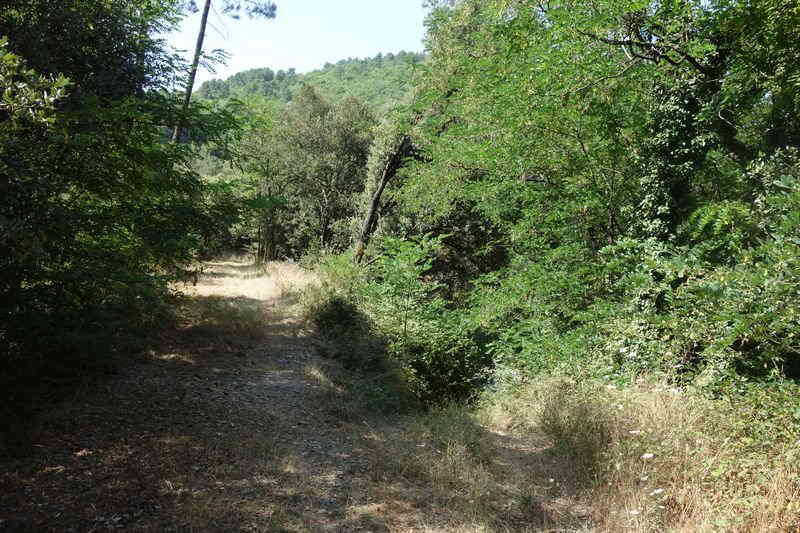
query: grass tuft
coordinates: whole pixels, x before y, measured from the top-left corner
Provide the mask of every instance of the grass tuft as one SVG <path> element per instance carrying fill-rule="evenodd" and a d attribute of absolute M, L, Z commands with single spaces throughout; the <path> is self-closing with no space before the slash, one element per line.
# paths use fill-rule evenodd
<path fill-rule="evenodd" d="M 571 478 L 576 497 L 589 507 L 600 531 L 669 531 L 797 531 L 800 526 L 800 464 L 797 445 L 790 442 L 757 440 L 741 427 L 740 414 L 728 404 L 691 395 L 677 389 L 644 384 L 624 389 L 592 382 L 579 383 L 563 379 L 544 381 L 495 396 L 484 412 L 484 419 L 522 434 L 540 428 L 553 442 L 552 452 L 559 461 L 574 465 Z"/>

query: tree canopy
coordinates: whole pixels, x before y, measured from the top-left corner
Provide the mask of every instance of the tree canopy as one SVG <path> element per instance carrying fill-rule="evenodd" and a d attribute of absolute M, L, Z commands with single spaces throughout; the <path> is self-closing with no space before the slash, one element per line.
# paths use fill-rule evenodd
<path fill-rule="evenodd" d="M 404 117 L 388 139 L 409 138 L 413 148 L 377 208 L 379 219 L 370 261 L 389 261 L 396 249 L 390 238 L 441 240 L 426 277 L 433 295 L 444 295 L 468 331 L 479 325 L 491 339 L 494 369 L 525 373 L 590 371 L 605 378 L 660 372 L 678 382 L 725 388 L 732 383 L 800 377 L 800 352 L 789 332 L 798 329 L 796 216 L 787 214 L 797 208 L 798 91 L 796 34 L 798 11 L 792 2 L 681 1 L 645 4 L 620 0 L 550 4 L 468 0 L 434 4 L 428 23 L 428 57 Z M 400 352 L 450 349 L 401 345 Z M 453 328 L 448 318 L 439 327 Z"/>
<path fill-rule="evenodd" d="M 58 360 L 85 352 L 82 345 L 98 333 L 154 320 L 171 280 L 177 279 L 202 246 L 202 237 L 212 224 L 207 205 L 200 202 L 204 185 L 190 167 L 194 149 L 164 144 L 165 129 L 173 124 L 179 107 L 170 90 L 176 70 L 184 67 L 157 36 L 180 17 L 179 5 L 167 0 L 91 2 L 73 0 L 55 3 L 43 1 L 6 3 L 0 11 L 0 25 L 3 90 L 0 111 L 0 187 L 3 199 L 0 209 L 0 234 L 4 251 L 0 265 L 0 346 L 5 368 Z M 229 113 L 190 107 L 186 120 L 212 144 L 224 145 L 235 123 Z"/>
<path fill-rule="evenodd" d="M 322 69 L 299 75 L 294 69 L 273 71 L 269 68 L 254 69 L 240 72 L 224 80 L 210 80 L 203 83 L 197 92 L 200 97 L 209 100 L 219 100 L 229 98 L 244 98 L 255 95 L 278 99 L 285 102 L 291 101 L 295 90 L 304 84 L 312 85 L 321 95 L 330 100 L 339 100 L 350 96 L 365 102 L 374 113 L 382 113 L 398 103 L 413 84 L 413 72 L 424 60 L 423 54 L 402 51 L 395 54 L 379 54 L 373 58 L 361 59 L 344 59 L 333 64 L 328 63 Z"/>

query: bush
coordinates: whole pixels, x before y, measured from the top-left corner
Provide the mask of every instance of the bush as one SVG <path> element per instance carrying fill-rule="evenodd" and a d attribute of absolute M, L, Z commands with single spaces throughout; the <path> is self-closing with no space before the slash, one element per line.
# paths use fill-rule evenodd
<path fill-rule="evenodd" d="M 468 324 L 447 324 L 444 320 L 432 326 L 429 336 L 409 341 L 398 348 L 403 351 L 397 354 L 409 372 L 414 392 L 427 403 L 439 403 L 470 398 L 490 380 L 493 362 L 487 347 L 490 338 L 484 329 L 473 328 Z"/>
<path fill-rule="evenodd" d="M 352 258 L 348 253 L 322 259 L 318 266 L 320 284 L 306 289 L 302 295 L 303 315 L 316 332 L 320 341 L 319 348 L 322 355 L 340 360 L 347 368 L 362 371 L 378 371 L 385 367 L 387 349 L 385 339 L 376 331 L 372 321 L 359 306 L 359 292 L 363 287 L 363 273 L 353 265 Z"/>
<path fill-rule="evenodd" d="M 386 342 L 375 333 L 368 318 L 350 301 L 339 295 L 333 295 L 329 298 L 322 300 L 307 310 L 307 318 L 314 326 L 321 340 L 320 347 L 322 355 L 340 360 L 346 368 L 364 371 L 374 371 L 382 369 L 386 354 Z"/>
<path fill-rule="evenodd" d="M 331 298 L 321 302 L 319 306 L 311 311 L 310 318 L 313 324 L 321 331 L 328 335 L 340 336 L 352 331 L 364 331 L 369 327 L 365 317 L 353 303 L 338 295 L 333 295 Z"/>
<path fill-rule="evenodd" d="M 436 238 L 424 237 L 417 242 L 385 237 L 381 242 L 382 253 L 370 267 L 370 281 L 363 289 L 363 305 L 379 329 L 388 339 L 390 353 L 399 363 L 406 373 L 414 393 L 425 402 L 432 404 L 468 398 L 488 381 L 492 360 L 488 348 L 491 337 L 488 332 L 462 311 L 449 309 L 440 295 L 441 284 L 431 279 L 429 273 L 444 236 Z"/>
<path fill-rule="evenodd" d="M 447 309 L 442 298 L 438 296 L 439 285 L 426 277 L 439 244 L 439 239 L 424 239 L 414 242 L 388 238 L 382 241 L 382 254 L 366 269 L 355 267 L 349 254 L 326 259 L 321 265 L 321 286 L 306 293 L 306 316 L 320 334 L 323 352 L 342 361 L 351 368 L 375 369 L 384 365 L 397 365 L 404 375 L 408 385 L 417 397 L 430 404 L 468 398 L 487 380 L 493 363 L 487 347 L 492 338 L 486 330 L 460 313 Z"/>

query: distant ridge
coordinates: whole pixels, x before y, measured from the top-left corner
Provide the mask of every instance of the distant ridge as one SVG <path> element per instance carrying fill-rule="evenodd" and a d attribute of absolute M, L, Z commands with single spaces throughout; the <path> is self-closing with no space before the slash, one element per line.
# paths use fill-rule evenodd
<path fill-rule="evenodd" d="M 295 69 L 273 71 L 269 68 L 261 68 L 242 71 L 223 80 L 212 80 L 204 82 L 199 89 L 197 95 L 204 100 L 220 100 L 230 98 L 242 98 L 251 95 L 259 95 L 284 101 L 291 101 L 294 89 L 303 82 L 313 86 L 324 96 L 334 101 L 350 96 L 360 99 L 376 112 L 383 112 L 401 99 L 410 87 L 414 69 L 427 57 L 420 53 L 402 51 L 396 54 L 381 54 L 367 59 L 349 58 L 333 64 L 327 62 L 323 68 L 303 74 L 296 73 Z"/>

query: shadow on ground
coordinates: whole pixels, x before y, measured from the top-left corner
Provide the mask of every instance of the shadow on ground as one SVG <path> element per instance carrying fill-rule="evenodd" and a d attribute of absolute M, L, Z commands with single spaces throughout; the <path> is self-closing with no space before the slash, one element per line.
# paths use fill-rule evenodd
<path fill-rule="evenodd" d="M 570 485 L 547 481 L 564 477 L 563 468 L 549 455 L 547 443 L 498 434 L 481 426 L 463 409 L 426 413 L 397 404 L 397 382 L 386 374 L 359 374 L 317 354 L 318 343 L 306 336 L 301 323 L 290 311 L 296 292 L 267 300 L 241 294 L 207 294 L 185 298 L 179 311 L 180 320 L 151 343 L 148 353 L 48 408 L 26 424 L 26 437 L 17 439 L 16 453 L 0 457 L 0 532 L 169 531 L 359 532 L 418 531 L 437 532 L 538 531 L 555 525 L 577 527 L 586 520 L 570 505 Z M 224 264 L 226 270 L 252 276 L 252 266 Z"/>
<path fill-rule="evenodd" d="M 579 503 L 580 483 L 545 437 L 528 433 L 519 435 L 500 433 L 480 424 L 468 408 L 458 405 L 426 411 L 387 412 L 374 390 L 393 385 L 379 376 L 373 384 L 354 383 L 354 376 L 332 362 L 312 367 L 310 374 L 323 386 L 315 390 L 322 415 L 342 421 L 342 432 L 353 437 L 353 456 L 360 458 L 353 465 L 345 499 L 349 502 L 348 513 L 376 526 L 366 528 L 375 531 L 477 532 L 589 531 L 590 526 L 589 510 Z M 358 380 L 370 379 L 370 375 L 361 375 Z"/>
<path fill-rule="evenodd" d="M 303 384 L 294 377 L 298 363 L 309 355 L 303 339 L 299 338 L 297 319 L 277 314 L 276 310 L 291 305 L 290 299 L 267 302 L 247 297 L 199 296 L 183 299 L 177 324 L 152 341 L 146 355 L 130 359 L 113 373 L 97 375 L 93 382 L 40 407 L 36 416 L 17 423 L 13 435 L 3 435 L 8 445 L 0 457 L 0 531 L 103 531 L 130 527 L 138 530 L 167 531 L 196 527 L 200 530 L 236 531 L 246 527 L 244 516 L 229 502 L 221 506 L 232 488 L 238 502 L 260 491 L 260 500 L 281 499 L 274 492 L 281 475 L 283 451 L 293 447 L 285 432 L 285 421 L 296 416 Z M 206 503 L 190 512 L 199 501 Z"/>

